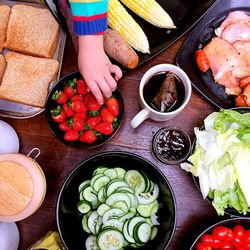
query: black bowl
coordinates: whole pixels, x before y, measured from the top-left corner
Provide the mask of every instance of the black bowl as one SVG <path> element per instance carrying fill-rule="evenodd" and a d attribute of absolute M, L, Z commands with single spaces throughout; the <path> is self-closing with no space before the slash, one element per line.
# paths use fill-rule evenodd
<path fill-rule="evenodd" d="M 239 225 L 241 225 L 245 230 L 249 230 L 250 228 L 250 219 L 246 218 L 229 218 L 231 219 L 226 219 L 219 222 L 215 223 L 208 227 L 197 236 L 189 249 L 190 250 L 196 250 L 197 248 L 196 249 L 197 244 L 201 241 L 201 237 L 205 234 L 212 234 L 213 229 L 218 226 L 228 227 L 229 228 L 233 230 L 234 226 Z"/>
<path fill-rule="evenodd" d="M 162 250 L 167 248 L 174 234 L 176 223 L 176 203 L 173 191 L 167 179 L 157 167 L 147 160 L 134 154 L 123 152 L 107 152 L 93 156 L 82 162 L 77 166 L 67 178 L 62 186 L 57 200 L 56 211 L 56 218 L 58 230 L 61 238 L 65 246 L 70 250 L 78 250 L 84 248 L 86 238 L 89 236 L 82 228 L 82 214 L 78 211 L 76 205 L 79 198 L 78 186 L 85 180 L 90 179 L 95 168 L 99 166 L 116 167 L 123 167 L 125 170 L 134 169 L 140 170 L 150 177 L 152 181 L 158 184 L 160 189 L 160 194 L 158 199 L 163 205 L 158 212 L 159 220 L 158 233 L 154 240 L 147 243 L 142 249 L 154 250 Z"/>
<path fill-rule="evenodd" d="M 232 208 L 229 207 L 224 210 L 224 213 L 233 217 L 250 217 L 250 213 L 249 212 L 244 215 L 239 213 L 238 211 L 233 208 Z M 250 111 L 250 107 L 234 107 L 236 108 L 233 108 L 231 109 L 239 112 L 242 113 L 249 113 Z M 197 188 L 200 189 L 199 181 L 198 177 L 196 177 L 192 175 L 193 180 Z M 192 147 L 192 152 L 194 152 L 196 143 L 196 138 L 193 142 Z M 206 200 L 207 201 L 211 204 L 212 204 L 212 199 L 211 199 L 207 197 Z M 199 129 L 203 130 L 204 128 L 204 126 L 203 126 Z"/>
<path fill-rule="evenodd" d="M 85 143 L 78 140 L 72 142 L 64 140 L 64 134 L 65 132 L 59 129 L 58 125 L 53 119 L 51 115 L 50 111 L 58 106 L 58 105 L 52 98 L 52 97 L 56 90 L 61 90 L 65 87 L 65 83 L 75 78 L 79 79 L 82 78 L 80 72 L 74 72 L 67 75 L 66 75 L 57 81 L 53 86 L 48 95 L 46 103 L 45 112 L 45 113 L 47 120 L 48 125 L 50 130 L 55 137 L 65 144 L 76 148 L 88 149 L 95 148 L 104 144 L 114 137 L 114 136 L 118 131 L 122 123 L 123 118 L 124 114 L 124 103 L 123 98 L 119 90 L 117 88 L 113 93 L 113 94 L 117 99 L 119 103 L 119 109 L 118 122 L 116 127 L 111 135 L 104 136 L 100 139 L 99 139 L 92 143 Z"/>

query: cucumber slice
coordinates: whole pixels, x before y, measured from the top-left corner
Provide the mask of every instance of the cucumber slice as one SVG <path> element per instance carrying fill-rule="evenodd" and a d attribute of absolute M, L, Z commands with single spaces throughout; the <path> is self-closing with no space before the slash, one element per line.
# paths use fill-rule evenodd
<path fill-rule="evenodd" d="M 87 180 L 85 181 L 80 184 L 78 189 L 79 193 L 83 191 L 86 187 L 90 185 L 90 180 Z"/>
<path fill-rule="evenodd" d="M 128 227 L 128 234 L 132 237 L 133 237 L 133 233 L 135 228 L 138 223 L 145 222 L 145 219 L 142 217 L 133 217 L 133 218 L 129 220 Z"/>
<path fill-rule="evenodd" d="M 126 203 L 128 207 L 131 207 L 131 200 L 127 194 L 126 193 L 122 193 L 118 192 L 120 193 L 114 193 L 109 196 L 106 201 L 106 205 L 107 203 L 110 207 L 111 206 L 115 203 L 119 201 L 124 201 Z"/>
<path fill-rule="evenodd" d="M 137 224 L 134 229 L 134 234 L 133 234 L 135 238 L 138 243 L 147 243 L 149 241 L 151 234 L 151 227 L 148 223 L 144 222 L 141 222 Z"/>
<path fill-rule="evenodd" d="M 129 242 L 130 243 L 135 243 L 135 242 L 134 238 L 129 235 L 128 230 L 128 226 L 129 220 L 127 220 L 124 225 L 123 228 L 123 233 L 125 240 Z"/>
<path fill-rule="evenodd" d="M 77 207 L 79 211 L 79 212 L 84 213 L 85 213 L 89 212 L 91 208 L 91 204 L 87 201 L 83 200 L 81 200 L 77 203 Z"/>
<path fill-rule="evenodd" d="M 98 235 L 97 242 L 98 245 L 101 250 L 117 250 L 122 248 L 124 244 L 124 238 L 122 234 L 119 231 L 115 230 L 104 230 L 106 231 L 102 232 Z"/>
<path fill-rule="evenodd" d="M 160 224 L 157 219 L 159 218 L 155 215 L 157 214 L 151 214 L 150 219 L 151 217 L 151 221 L 153 225 L 160 225 Z"/>
<path fill-rule="evenodd" d="M 98 222 L 98 216 L 99 216 L 97 212 L 95 211 L 93 211 L 89 217 L 87 221 L 87 225 L 91 233 L 95 235 L 96 233 L 96 228 L 95 230 L 96 225 Z"/>
<path fill-rule="evenodd" d="M 110 207 L 106 204 L 102 204 L 98 207 L 97 212 L 100 216 L 103 216 L 109 209 L 110 211 Z"/>
<path fill-rule="evenodd" d="M 126 187 L 118 187 L 116 190 L 116 192 L 119 192 L 130 193 L 134 194 L 134 191 L 128 186 Z"/>
<path fill-rule="evenodd" d="M 103 174 L 98 174 L 96 175 L 92 178 L 90 182 L 90 185 L 93 189 L 93 185 L 96 180 L 101 177 L 105 175 Z"/>
<path fill-rule="evenodd" d="M 137 195 L 138 200 L 140 204 L 149 204 L 153 202 L 158 198 L 159 194 L 159 189 L 158 185 L 154 183 L 154 188 L 151 195 L 151 193 L 141 193 Z"/>
<path fill-rule="evenodd" d="M 155 201 L 149 204 L 140 204 L 137 208 L 138 213 L 142 216 L 145 217 L 150 217 L 152 213 L 156 213 L 158 209 L 158 202 L 156 199 Z"/>
<path fill-rule="evenodd" d="M 150 240 L 153 240 L 156 236 L 158 232 L 158 228 L 155 226 L 154 225 L 151 229 L 151 233 Z"/>
<path fill-rule="evenodd" d="M 93 189 L 97 192 L 103 187 L 110 182 L 110 178 L 107 176 L 102 176 L 98 178 L 94 181 L 92 188 L 93 186 Z"/>
<path fill-rule="evenodd" d="M 124 222 L 123 222 L 118 219 L 110 219 L 106 221 L 104 225 L 105 226 L 111 226 L 117 228 L 118 230 L 122 232 L 123 226 L 124 226 Z"/>
<path fill-rule="evenodd" d="M 91 233 L 88 227 L 87 222 L 88 219 L 87 214 L 85 214 L 82 219 L 82 226 L 84 231 L 88 233 Z"/>
<path fill-rule="evenodd" d="M 126 172 L 125 176 L 125 180 L 129 185 L 135 192 L 137 194 L 139 194 L 145 191 L 146 185 L 145 181 L 143 177 L 139 172 L 140 171 L 134 170 L 130 170 Z"/>
<path fill-rule="evenodd" d="M 99 202 L 104 203 L 106 199 L 105 192 L 104 194 L 105 187 L 101 187 L 99 191 L 98 192 L 97 197 L 99 201 Z"/>
<path fill-rule="evenodd" d="M 97 168 L 93 171 L 92 177 L 93 177 L 98 174 L 103 174 L 105 170 L 109 169 L 108 168 L 103 166 L 101 166 Z"/>
<path fill-rule="evenodd" d="M 115 191 L 119 188 L 124 187 L 128 187 L 128 185 L 124 180 L 116 179 L 113 181 L 107 186 L 106 192 L 107 196 L 109 196 Z"/>
<path fill-rule="evenodd" d="M 103 217 L 102 221 L 103 219 L 103 224 L 106 225 L 108 220 L 116 218 L 119 218 L 123 213 L 123 211 L 117 208 L 113 208 L 109 210 L 104 213 Z"/>
<path fill-rule="evenodd" d="M 97 238 L 95 236 L 91 235 L 86 239 L 85 244 L 86 250 L 98 250 L 100 249 L 97 244 Z"/>
<path fill-rule="evenodd" d="M 116 179 L 117 177 L 117 172 L 113 169 L 108 169 L 106 170 L 105 170 L 103 174 L 107 176 L 111 179 Z"/>
<path fill-rule="evenodd" d="M 115 203 L 112 205 L 112 208 L 117 208 L 123 211 L 123 213 L 128 213 L 129 209 L 129 208 L 125 202 L 123 201 L 119 201 Z"/>
<path fill-rule="evenodd" d="M 127 170 L 123 170 L 125 169 L 119 167 L 115 167 L 114 169 L 117 173 L 118 178 L 120 179 L 124 179 L 124 178 L 126 171 Z"/>
<path fill-rule="evenodd" d="M 126 193 L 129 198 L 130 198 L 131 202 L 131 208 L 137 208 L 139 204 L 139 202 L 137 198 L 134 194 L 128 193 Z"/>
<path fill-rule="evenodd" d="M 83 195 L 84 199 L 90 202 L 90 204 L 91 202 L 93 206 L 96 206 L 98 202 L 97 196 L 95 190 L 90 186 L 86 188 L 83 191 Z"/>

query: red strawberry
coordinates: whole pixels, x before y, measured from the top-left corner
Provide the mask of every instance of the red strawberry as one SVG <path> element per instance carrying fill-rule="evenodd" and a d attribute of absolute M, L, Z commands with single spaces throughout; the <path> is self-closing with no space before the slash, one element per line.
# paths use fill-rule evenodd
<path fill-rule="evenodd" d="M 101 117 L 99 116 L 92 116 L 94 117 L 90 117 L 87 119 L 86 128 L 89 129 L 89 128 L 94 129 L 97 124 L 101 122 Z"/>
<path fill-rule="evenodd" d="M 70 98 L 71 102 L 75 101 L 76 100 L 83 101 L 83 96 L 81 95 L 75 95 L 71 97 Z"/>
<path fill-rule="evenodd" d="M 115 116 L 106 108 L 102 108 L 101 112 L 100 110 L 100 116 L 101 114 L 102 121 L 104 121 L 108 123 L 112 124 L 113 120 L 114 122 Z"/>
<path fill-rule="evenodd" d="M 82 101 L 76 100 L 74 101 L 69 105 L 71 106 L 73 111 L 77 113 L 84 112 L 87 110 L 86 107 Z"/>
<path fill-rule="evenodd" d="M 68 97 L 64 92 L 56 90 L 54 94 L 52 95 L 52 99 L 56 101 L 58 104 L 62 104 L 67 102 Z"/>
<path fill-rule="evenodd" d="M 76 117 L 76 118 L 71 119 L 69 122 L 69 123 L 72 127 L 73 129 L 78 131 L 85 130 L 85 124 L 83 120 L 79 118 Z"/>
<path fill-rule="evenodd" d="M 112 97 L 106 101 L 106 104 L 108 109 L 115 117 L 119 115 L 119 104 L 116 98 L 114 97 Z"/>
<path fill-rule="evenodd" d="M 101 106 L 100 105 L 96 99 L 93 95 L 94 94 L 91 94 L 88 99 L 87 105 L 87 109 L 90 111 L 95 111 L 99 110 Z"/>
<path fill-rule="evenodd" d="M 85 99 L 83 101 L 85 105 L 86 106 L 87 106 L 89 98 L 92 94 L 91 92 L 90 92 L 86 94 L 83 99 Z"/>
<path fill-rule="evenodd" d="M 101 122 L 95 126 L 95 129 L 96 131 L 106 135 L 110 135 L 113 131 L 113 128 L 111 124 L 106 122 Z"/>
<path fill-rule="evenodd" d="M 77 131 L 73 129 L 69 130 L 64 134 L 64 140 L 69 141 L 75 141 L 79 138 L 79 134 L 78 131 Z"/>
<path fill-rule="evenodd" d="M 64 92 L 68 97 L 72 97 L 76 92 L 76 77 L 75 79 L 68 81 L 68 82 L 64 88 Z"/>
<path fill-rule="evenodd" d="M 68 121 L 65 121 L 59 124 L 59 128 L 63 131 L 65 131 L 65 132 L 71 129 L 72 128 L 68 125 Z"/>
<path fill-rule="evenodd" d="M 85 111 L 86 112 L 76 113 L 75 112 L 74 117 L 80 118 L 81 119 L 85 121 L 87 118 L 87 112 Z"/>
<path fill-rule="evenodd" d="M 79 140 L 83 142 L 90 143 L 92 143 L 97 140 L 97 136 L 95 134 L 93 130 L 89 130 L 85 131 L 80 137 Z"/>
<path fill-rule="evenodd" d="M 70 107 L 68 103 L 64 103 L 62 107 L 63 111 L 64 110 L 66 117 L 71 118 L 69 117 L 73 117 L 74 113 L 72 109 Z"/>
<path fill-rule="evenodd" d="M 60 123 L 64 121 L 65 121 L 66 117 L 65 114 L 60 105 L 58 106 L 56 106 L 58 107 L 50 111 L 53 119 L 54 121 Z"/>
<path fill-rule="evenodd" d="M 84 80 L 82 79 L 78 79 L 76 82 L 77 93 L 80 94 L 84 95 L 88 93 L 88 89 L 86 84 Z"/>

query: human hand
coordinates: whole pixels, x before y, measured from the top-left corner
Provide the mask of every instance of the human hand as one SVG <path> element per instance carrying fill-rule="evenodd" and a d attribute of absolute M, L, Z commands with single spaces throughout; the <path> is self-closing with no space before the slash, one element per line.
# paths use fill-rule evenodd
<path fill-rule="evenodd" d="M 79 36 L 79 46 L 78 63 L 79 69 L 87 85 L 90 90 L 94 95 L 99 103 L 103 105 L 103 96 L 107 98 L 111 98 L 112 92 L 117 88 L 117 81 L 122 77 L 122 73 L 121 69 L 117 66 L 111 63 L 104 51 L 103 44 L 103 35 L 87 35 L 85 36 Z M 114 77 L 111 75 L 114 74 Z"/>

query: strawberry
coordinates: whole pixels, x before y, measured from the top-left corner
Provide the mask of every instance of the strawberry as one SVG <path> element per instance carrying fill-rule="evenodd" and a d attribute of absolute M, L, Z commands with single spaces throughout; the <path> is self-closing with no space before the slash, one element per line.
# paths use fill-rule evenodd
<path fill-rule="evenodd" d="M 119 115 L 119 104 L 116 98 L 114 97 L 112 97 L 106 101 L 106 104 L 108 109 L 115 117 Z"/>
<path fill-rule="evenodd" d="M 86 111 L 84 112 L 76 113 L 74 114 L 74 118 L 79 118 L 85 121 L 87 118 L 87 112 Z"/>
<path fill-rule="evenodd" d="M 85 131 L 80 137 L 79 140 L 83 142 L 90 143 L 92 143 L 97 140 L 97 136 L 95 134 L 93 130 L 89 130 Z"/>
<path fill-rule="evenodd" d="M 109 135 L 113 132 L 113 128 L 111 124 L 106 122 L 101 122 L 95 126 L 95 129 L 96 131 L 105 135 Z"/>
<path fill-rule="evenodd" d="M 67 102 L 68 97 L 64 92 L 56 90 L 54 94 L 52 95 L 52 99 L 56 101 L 58 104 L 62 104 Z"/>
<path fill-rule="evenodd" d="M 84 80 L 82 79 L 78 79 L 76 82 L 77 93 L 80 94 L 84 95 L 88 93 L 88 89 L 86 84 Z"/>
<path fill-rule="evenodd" d="M 85 126 L 87 129 L 92 128 L 90 129 L 94 129 L 97 124 L 101 122 L 101 117 L 99 116 L 92 116 L 94 117 L 89 117 L 87 120 L 86 126 Z"/>
<path fill-rule="evenodd" d="M 93 95 L 94 94 L 91 94 L 88 99 L 87 105 L 87 109 L 90 111 L 97 111 L 99 110 L 101 106 L 100 105 L 96 99 Z"/>
<path fill-rule="evenodd" d="M 67 131 L 64 135 L 64 140 L 69 141 L 75 141 L 79 138 L 79 134 L 78 131 L 74 130 L 75 129 L 71 129 Z"/>
<path fill-rule="evenodd" d="M 71 102 L 75 101 L 76 100 L 83 101 L 83 96 L 81 95 L 76 95 L 78 94 L 75 95 L 71 97 L 70 98 Z"/>
<path fill-rule="evenodd" d="M 92 94 L 91 92 L 90 92 L 86 94 L 83 99 L 85 99 L 83 101 L 86 107 L 88 103 L 88 101 L 89 99 Z"/>
<path fill-rule="evenodd" d="M 102 108 L 100 112 L 100 114 L 103 122 L 104 121 L 108 123 L 112 124 L 113 120 L 114 122 L 115 116 L 106 108 Z"/>
<path fill-rule="evenodd" d="M 65 114 L 60 105 L 58 106 L 54 109 L 50 111 L 53 119 L 54 121 L 60 123 L 64 121 L 65 121 L 66 117 Z"/>
<path fill-rule="evenodd" d="M 59 128 L 63 131 L 65 131 L 65 132 L 71 129 L 71 128 L 68 123 L 68 121 L 65 121 L 59 124 Z"/>
<path fill-rule="evenodd" d="M 70 102 L 70 106 L 71 106 L 73 111 L 77 113 L 84 112 L 87 110 L 86 107 L 82 101 L 76 100 L 74 101 L 71 103 Z"/>
<path fill-rule="evenodd" d="M 64 93 L 69 97 L 71 97 L 75 94 L 76 90 L 76 77 L 75 79 L 68 81 L 68 82 L 64 88 Z"/>
<path fill-rule="evenodd" d="M 83 120 L 79 118 L 75 117 L 77 118 L 70 119 L 69 123 L 72 127 L 73 129 L 78 131 L 85 130 L 85 124 Z"/>
<path fill-rule="evenodd" d="M 69 117 L 73 117 L 74 113 L 72 109 L 70 107 L 68 103 L 64 103 L 62 106 L 63 111 L 64 110 L 66 117 L 71 118 Z"/>

